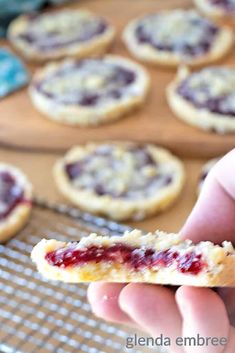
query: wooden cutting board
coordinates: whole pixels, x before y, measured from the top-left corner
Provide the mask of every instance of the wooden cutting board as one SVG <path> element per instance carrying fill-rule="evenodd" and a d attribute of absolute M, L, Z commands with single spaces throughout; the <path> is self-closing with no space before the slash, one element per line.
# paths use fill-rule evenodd
<path fill-rule="evenodd" d="M 178 120 L 171 112 L 167 105 L 165 97 L 165 90 L 166 86 L 174 76 L 174 71 L 147 66 L 152 80 L 151 90 L 146 103 L 141 109 L 114 123 L 93 128 L 70 127 L 57 124 L 49 120 L 34 109 L 28 96 L 26 88 L 17 92 L 0 101 L 0 144 L 13 147 L 35 150 L 64 151 L 73 145 L 90 141 L 101 141 L 107 139 L 124 140 L 128 139 L 138 141 L 157 143 L 169 148 L 179 155 L 189 157 L 210 157 L 222 154 L 231 149 L 235 146 L 235 134 L 220 136 L 198 130 Z M 112 53 L 130 57 L 121 39 L 122 30 L 129 20 L 139 15 L 163 8 L 188 7 L 192 5 L 189 0 L 167 0 L 163 1 L 157 0 L 81 0 L 69 7 L 85 7 L 104 16 L 112 22 L 117 29 L 117 38 L 111 50 Z M 222 64 L 235 64 L 234 57 L 235 49 L 227 58 L 223 60 Z M 35 67 L 29 66 L 30 71 L 34 71 Z M 6 46 L 6 41 L 1 43 Z"/>

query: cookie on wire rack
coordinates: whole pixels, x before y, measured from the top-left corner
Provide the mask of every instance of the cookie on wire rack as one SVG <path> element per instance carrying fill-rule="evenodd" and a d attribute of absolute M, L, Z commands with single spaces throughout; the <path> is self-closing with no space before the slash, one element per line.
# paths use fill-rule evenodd
<path fill-rule="evenodd" d="M 164 210 L 174 202 L 181 192 L 184 182 L 184 170 L 182 162 L 165 149 L 149 144 L 142 144 L 127 142 L 108 142 L 100 144 L 89 144 L 72 148 L 65 156 L 56 163 L 54 170 L 54 175 L 57 186 L 60 192 L 69 200 L 81 209 L 95 214 L 104 215 L 112 219 L 117 220 L 133 219 L 137 220 L 146 218 L 148 216 Z"/>
<path fill-rule="evenodd" d="M 17 49 L 27 58 L 34 61 L 41 61 L 57 59 L 70 56 L 74 56 L 78 58 L 82 58 L 96 55 L 100 55 L 106 52 L 113 40 L 115 35 L 115 29 L 106 20 L 97 15 L 85 10 L 67 9 L 40 14 L 38 13 L 22 15 L 13 21 L 9 27 L 8 32 L 8 37 L 14 47 Z"/>
<path fill-rule="evenodd" d="M 0 242 L 4 242 L 13 236 L 24 226 L 28 219 L 31 211 L 32 205 L 32 185 L 24 174 L 17 168 L 11 165 L 1 162 L 0 163 Z"/>
<path fill-rule="evenodd" d="M 100 281 L 115 282 L 137 282 L 176 285 L 186 285 L 207 287 L 224 286 L 235 286 L 235 252 L 231 243 L 226 241 L 220 246 L 207 241 L 194 244 L 189 240 L 181 240 L 179 234 L 169 234 L 158 231 L 151 233 L 145 234 L 137 230 L 126 233 L 122 236 L 103 237 L 96 234 L 91 234 L 77 242 L 66 243 L 55 240 L 41 240 L 34 248 L 31 256 L 41 274 L 49 279 L 72 283 Z"/>
<path fill-rule="evenodd" d="M 125 29 L 123 35 L 123 39 L 127 47 L 136 58 L 148 63 L 172 67 L 176 67 L 183 63 L 191 66 L 206 65 L 211 63 L 221 58 L 229 52 L 233 46 L 234 38 L 233 32 L 229 28 L 218 26 L 209 20 L 203 17 L 196 10 L 175 9 L 156 12 L 136 19 L 130 22 Z"/>

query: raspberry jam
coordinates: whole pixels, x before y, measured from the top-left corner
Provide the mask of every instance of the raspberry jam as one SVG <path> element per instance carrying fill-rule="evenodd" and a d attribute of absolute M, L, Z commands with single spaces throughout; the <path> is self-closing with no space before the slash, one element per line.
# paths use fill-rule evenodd
<path fill-rule="evenodd" d="M 130 95 L 136 95 L 135 91 L 132 89 L 137 77 L 135 71 L 121 65 L 109 63 L 102 59 L 83 59 L 75 61 L 69 65 L 65 63 L 48 78 L 44 80 L 40 81 L 35 84 L 36 89 L 38 90 L 48 97 L 55 100 L 59 99 L 59 102 L 65 104 L 65 105 L 78 104 L 85 107 L 93 107 L 102 104 L 108 104 L 112 101 L 120 100 L 123 96 Z M 85 82 L 94 76 L 98 76 L 102 83 L 101 87 L 96 88 L 87 86 Z M 60 83 L 62 79 L 62 84 L 64 88 L 59 91 L 53 88 L 53 82 L 56 88 L 58 80 Z M 76 84 L 71 85 L 71 79 L 74 83 L 77 76 Z M 82 85 L 80 77 L 84 78 Z"/>
<path fill-rule="evenodd" d="M 24 198 L 24 190 L 20 187 L 22 186 L 17 185 L 15 178 L 8 172 L 0 172 L 0 221 L 7 217 L 14 208 L 20 203 L 25 201 Z"/>
<path fill-rule="evenodd" d="M 125 264 L 129 268 L 136 270 L 155 267 L 167 267 L 174 265 L 182 273 L 187 273 L 195 275 L 202 271 L 206 264 L 202 260 L 201 256 L 192 251 L 181 256 L 177 251 L 168 250 L 160 251 L 155 251 L 152 249 L 143 249 L 131 247 L 123 244 L 115 244 L 109 247 L 101 246 L 93 246 L 83 249 L 77 249 L 77 242 L 68 247 L 59 249 L 46 254 L 45 258 L 50 265 L 63 268 L 79 266 L 91 262 L 99 263 L 102 262 Z"/>
<path fill-rule="evenodd" d="M 158 162 L 152 155 L 145 146 L 136 144 L 126 149 L 124 157 L 121 159 L 115 152 L 115 147 L 110 145 L 102 145 L 86 156 L 82 159 L 65 164 L 65 171 L 69 179 L 79 189 L 93 191 L 97 196 L 109 195 L 114 198 L 137 199 L 141 199 L 147 197 L 151 197 L 158 190 L 166 187 L 173 182 L 174 175 L 169 171 L 165 171 Z M 132 163 L 131 177 L 126 179 L 122 177 L 122 171 L 126 170 L 130 165 L 130 159 Z M 120 174 L 124 185 L 121 189 L 113 181 L 119 178 Z M 145 171 L 148 167 L 154 174 L 146 174 Z"/>
<path fill-rule="evenodd" d="M 186 100 L 192 104 L 198 109 L 204 109 L 216 114 L 230 116 L 228 117 L 234 118 L 235 114 L 234 100 L 235 96 L 234 90 L 235 85 L 234 84 L 235 73 L 234 69 L 228 68 L 223 68 L 216 66 L 214 67 L 206 68 L 199 71 L 191 74 L 185 79 L 181 82 L 177 88 L 177 93 Z M 214 89 L 214 86 L 219 87 L 219 89 Z"/>
<path fill-rule="evenodd" d="M 210 0 L 210 3 L 213 5 L 223 8 L 228 11 L 235 11 L 235 1 L 233 0 Z"/>
<path fill-rule="evenodd" d="M 162 18 L 157 14 L 150 16 L 149 17 L 149 21 L 144 21 L 137 26 L 135 32 L 137 40 L 141 43 L 145 43 L 149 44 L 154 48 L 160 51 L 164 51 L 175 52 L 181 54 L 185 56 L 194 57 L 199 56 L 209 51 L 213 42 L 215 38 L 218 33 L 218 28 L 206 19 L 196 16 L 198 17 L 185 18 L 185 21 L 188 21 L 191 25 L 191 29 L 189 26 L 189 32 L 187 37 L 184 32 L 180 34 L 176 31 L 175 35 L 170 36 L 166 34 L 165 36 L 159 36 L 158 34 L 163 26 L 163 23 L 161 23 Z M 195 36 L 194 35 L 198 36 L 197 40 L 190 40 L 191 36 Z M 150 27 L 152 22 L 152 28 Z"/>
<path fill-rule="evenodd" d="M 108 24 L 102 19 L 97 19 L 92 22 L 88 21 L 84 21 L 82 26 L 83 30 L 74 31 L 73 28 L 69 28 L 67 36 L 64 36 L 60 29 L 56 28 L 46 31 L 39 30 L 40 26 L 44 24 L 40 23 L 44 17 L 38 16 L 34 16 L 28 19 L 31 21 L 30 31 L 26 30 L 26 31 L 19 34 L 19 38 L 24 41 L 33 45 L 42 51 L 49 51 L 53 49 L 63 48 L 65 46 L 72 45 L 81 42 L 85 42 L 90 40 L 99 35 L 101 35 L 107 30 Z"/>

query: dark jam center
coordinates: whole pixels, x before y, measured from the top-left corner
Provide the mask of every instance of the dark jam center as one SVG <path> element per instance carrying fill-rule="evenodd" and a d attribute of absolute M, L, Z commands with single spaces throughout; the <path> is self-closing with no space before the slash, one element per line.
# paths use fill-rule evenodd
<path fill-rule="evenodd" d="M 103 34 L 106 30 L 108 26 L 106 22 L 101 19 L 100 20 L 96 19 L 96 26 L 91 26 L 91 23 L 87 22 L 84 22 L 82 31 L 78 31 L 71 29 L 66 38 L 60 30 L 54 29 L 50 31 L 44 32 L 38 30 L 38 31 L 25 32 L 20 34 L 19 37 L 23 40 L 35 46 L 44 51 L 52 49 L 56 49 L 64 46 L 65 45 L 70 45 L 74 44 L 78 42 L 84 42 L 89 40 L 96 36 Z M 34 21 L 40 21 L 37 16 L 31 20 Z"/>
<path fill-rule="evenodd" d="M 196 108 L 201 109 L 206 109 L 213 113 L 222 115 L 231 116 L 235 116 L 235 112 L 234 105 L 230 103 L 234 94 L 235 93 L 226 94 L 222 95 L 212 96 L 210 90 L 210 85 L 207 83 L 202 83 L 198 88 L 192 88 L 190 82 L 190 78 L 188 78 L 179 85 L 177 89 L 177 93 L 185 99 L 193 104 Z M 201 100 L 199 97 L 203 94 L 205 99 Z M 215 74 L 216 76 L 216 71 Z"/>
<path fill-rule="evenodd" d="M 69 67 L 63 67 L 47 80 L 37 83 L 36 88 L 48 97 L 52 99 L 59 99 L 59 102 L 65 104 L 78 104 L 85 107 L 93 107 L 103 102 L 104 104 L 113 100 L 119 100 L 127 94 L 130 96 L 129 87 L 135 83 L 136 77 L 135 72 L 126 68 L 116 65 L 103 62 L 102 60 L 89 59 L 87 60 L 82 60 L 78 61 Z M 47 82 L 51 82 L 61 80 L 68 80 L 71 76 L 80 74 L 80 72 L 82 76 L 85 72 L 84 82 L 85 81 L 94 75 L 100 75 L 104 82 L 102 86 L 98 89 L 82 87 L 69 87 L 60 94 L 54 93 L 52 89 L 48 91 L 46 87 Z"/>
<path fill-rule="evenodd" d="M 100 157 L 104 162 L 105 160 L 104 166 L 100 167 L 106 170 L 112 170 L 114 177 L 122 170 L 126 168 L 125 163 L 115 158 L 111 147 L 105 151 L 97 150 L 83 159 L 76 162 L 65 164 L 65 171 L 69 179 L 73 181 L 82 177 L 84 179 L 85 175 L 92 180 L 88 185 L 80 186 L 81 189 L 87 189 L 91 190 L 100 196 L 105 195 L 109 195 L 115 198 L 139 198 L 144 196 L 148 197 L 161 188 L 167 186 L 173 182 L 173 176 L 168 173 L 158 172 L 151 176 L 144 175 L 137 182 L 133 176 L 132 182 L 126 185 L 125 189 L 121 191 L 112 186 L 112 180 L 105 181 L 102 175 L 100 168 L 95 169 L 91 167 L 93 161 Z M 136 146 L 131 147 L 126 151 L 133 155 L 132 156 L 135 164 L 134 171 L 141 175 L 145 167 L 158 168 L 158 164 L 147 149 L 141 146 L 136 145 Z"/>
<path fill-rule="evenodd" d="M 192 251 L 181 256 L 177 251 L 166 250 L 157 252 L 151 249 L 142 249 L 130 247 L 123 244 L 116 244 L 109 247 L 99 246 L 91 246 L 85 249 L 76 249 L 76 243 L 69 248 L 59 249 L 48 253 L 45 257 L 50 265 L 65 268 L 79 266 L 92 262 L 98 263 L 103 262 L 125 264 L 128 268 L 138 270 L 156 267 L 164 268 L 173 265 L 175 265 L 179 272 L 196 275 L 202 271 L 205 266 L 201 256 Z"/>
<path fill-rule="evenodd" d="M 0 172 L 0 220 L 2 220 L 7 217 L 10 213 L 19 203 L 24 202 L 24 192 L 22 188 L 18 185 L 17 185 L 16 181 L 12 175 L 10 173 L 6 172 Z"/>
<path fill-rule="evenodd" d="M 187 34 L 183 35 L 181 39 L 174 40 L 174 38 L 166 40 L 161 40 L 153 33 L 157 33 L 157 24 L 151 33 L 147 32 L 144 24 L 139 24 L 136 29 L 136 37 L 140 43 L 147 43 L 158 50 L 163 51 L 176 52 L 182 54 L 186 56 L 194 56 L 201 55 L 209 51 L 214 40 L 214 39 L 218 32 L 218 28 L 204 19 L 197 19 L 190 21 L 192 24 L 192 32 L 194 27 L 196 28 L 200 26 L 204 29 L 201 35 L 196 43 L 190 43 L 187 38 Z"/>
<path fill-rule="evenodd" d="M 227 11 L 235 11 L 235 1 L 233 0 L 209 0 L 209 2 L 213 5 L 218 6 L 226 10 Z"/>

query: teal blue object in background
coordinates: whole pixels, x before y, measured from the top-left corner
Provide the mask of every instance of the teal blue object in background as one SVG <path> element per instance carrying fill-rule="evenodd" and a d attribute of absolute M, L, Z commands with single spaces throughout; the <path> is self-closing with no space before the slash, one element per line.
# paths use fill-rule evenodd
<path fill-rule="evenodd" d="M 29 80 L 29 75 L 26 69 L 20 59 L 7 50 L 1 48 L 0 51 L 0 99 L 12 92 L 17 90 L 27 84 Z"/>
<path fill-rule="evenodd" d="M 14 18 L 23 13 L 26 13 L 40 10 L 41 9 L 45 6 L 50 5 L 62 4 L 63 3 L 68 2 L 68 0 L 0 0 L 0 37 L 5 37 L 8 25 Z"/>
<path fill-rule="evenodd" d="M 9 16 L 10 15 L 14 14 L 15 15 L 27 12 L 29 12 L 37 10 L 42 6 L 45 1 L 46 0 L 0 0 L 0 16 L 5 15 Z"/>

